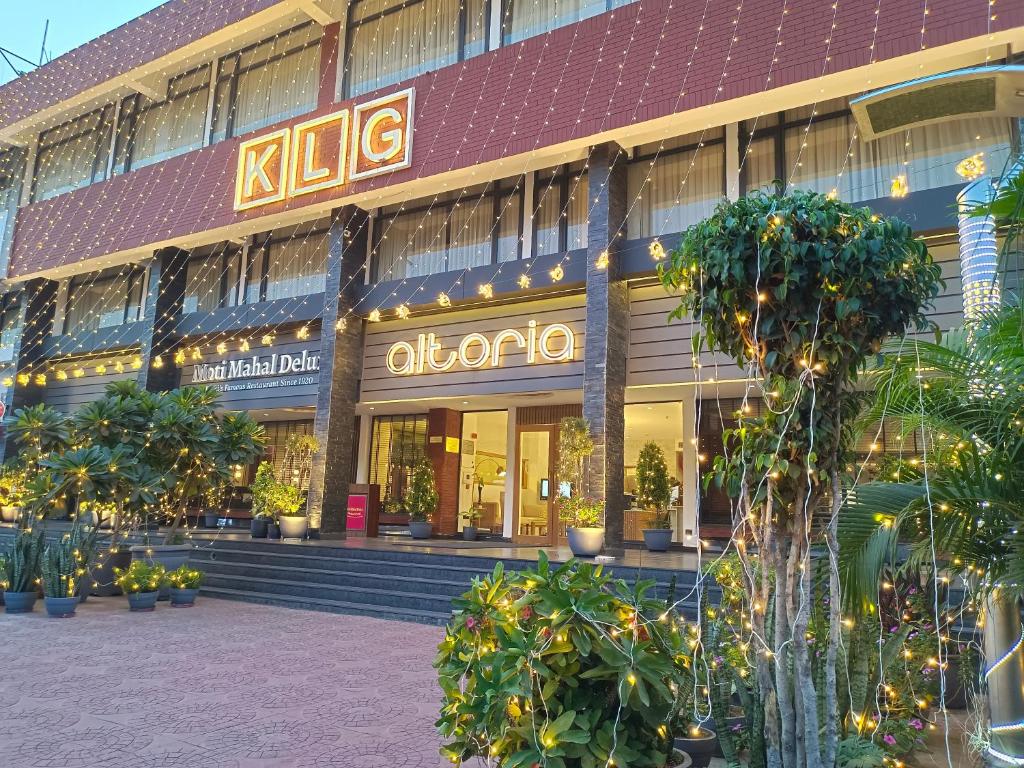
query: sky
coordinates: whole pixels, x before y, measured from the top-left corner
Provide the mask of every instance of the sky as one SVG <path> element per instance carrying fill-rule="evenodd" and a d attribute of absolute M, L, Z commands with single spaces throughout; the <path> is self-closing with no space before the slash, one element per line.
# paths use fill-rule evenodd
<path fill-rule="evenodd" d="M 161 4 L 162 0 L 0 0 L 0 47 L 38 64 L 47 18 L 49 25 L 46 40 L 46 51 L 50 58 L 54 58 L 100 35 Z M 0 57 L 0 83 L 7 82 L 17 75 L 6 62 Z M 12 59 L 17 67 L 28 69 L 30 65 Z"/>

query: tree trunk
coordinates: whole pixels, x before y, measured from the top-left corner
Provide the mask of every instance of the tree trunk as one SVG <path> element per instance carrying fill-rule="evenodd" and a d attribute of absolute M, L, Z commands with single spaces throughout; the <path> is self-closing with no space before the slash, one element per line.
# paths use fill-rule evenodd
<path fill-rule="evenodd" d="M 829 561 L 829 633 L 826 656 L 825 677 L 825 715 L 823 763 L 825 768 L 835 768 L 836 754 L 838 739 L 838 708 L 836 671 L 842 630 L 841 615 L 841 594 L 839 578 L 839 546 L 837 534 L 839 512 L 842 505 L 842 490 L 839 479 L 838 470 L 834 467 L 831 472 L 832 497 L 831 516 L 826 531 L 826 539 Z M 833 462 L 838 465 L 838 456 Z"/>

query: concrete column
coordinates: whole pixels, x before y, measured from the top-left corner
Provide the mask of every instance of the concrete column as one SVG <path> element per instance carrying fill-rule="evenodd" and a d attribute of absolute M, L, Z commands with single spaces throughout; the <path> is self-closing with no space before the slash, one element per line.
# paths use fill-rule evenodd
<path fill-rule="evenodd" d="M 613 547 L 622 547 L 624 530 L 624 396 L 628 350 L 629 297 L 627 284 L 619 274 L 619 246 L 625 235 L 625 216 L 627 208 L 626 154 L 618 145 L 606 144 L 595 148 L 591 155 L 589 174 L 590 215 L 588 228 L 586 333 L 584 359 L 583 416 L 588 421 L 596 448 L 590 460 L 586 493 L 605 502 L 606 543 Z"/>
<path fill-rule="evenodd" d="M 518 459 L 516 455 L 517 421 L 517 409 L 514 405 L 508 408 L 506 443 L 507 460 L 506 464 L 505 495 L 503 513 L 503 525 L 502 536 L 507 539 L 511 539 L 514 534 L 514 528 L 516 481 L 517 475 L 516 468 Z"/>
<path fill-rule="evenodd" d="M 726 195 L 728 199 L 734 201 L 740 197 L 740 163 L 741 159 L 739 129 L 739 123 L 730 123 L 725 126 L 725 148 L 726 186 Z"/>
<path fill-rule="evenodd" d="M 14 382 L 3 390 L 3 401 L 5 408 L 4 422 L 9 421 L 17 409 L 37 404 L 43 400 L 44 388 L 32 380 L 27 384 L 18 384 L 17 373 L 32 373 L 34 368 L 42 359 L 44 341 L 51 333 L 58 285 L 54 280 L 38 279 L 29 281 L 22 288 L 19 300 L 18 326 L 22 329 L 12 351 L 11 376 Z M 3 449 L 2 459 L 12 455 L 13 446 L 7 446 L 6 431 L 4 426 L 0 432 L 0 445 Z"/>
<path fill-rule="evenodd" d="M 173 389 L 179 386 L 180 371 L 174 362 L 172 348 L 175 337 L 175 320 L 181 315 L 186 282 L 186 264 L 188 252 L 175 248 L 168 248 L 156 253 L 149 267 L 149 277 L 143 317 L 144 330 L 142 346 L 140 352 L 142 363 L 138 376 L 139 384 L 150 391 L 158 392 Z"/>
<path fill-rule="evenodd" d="M 322 447 L 313 460 L 307 502 L 311 530 L 339 535 L 345 531 L 348 492 L 352 465 L 359 438 L 355 425 L 362 361 L 364 324 L 360 318 L 346 315 L 356 302 L 354 289 L 359 281 L 367 244 L 367 214 L 351 205 L 334 212 L 329 237 L 324 310 L 322 316 L 319 384 L 313 432 Z M 339 328 L 339 318 L 345 321 Z"/>
<path fill-rule="evenodd" d="M 432 521 L 434 532 L 444 535 L 451 535 L 458 532 L 459 503 L 461 440 L 461 424 L 462 416 L 459 411 L 441 408 L 428 411 L 428 437 L 427 454 L 433 465 L 435 474 L 435 482 L 439 497 L 437 510 Z"/>

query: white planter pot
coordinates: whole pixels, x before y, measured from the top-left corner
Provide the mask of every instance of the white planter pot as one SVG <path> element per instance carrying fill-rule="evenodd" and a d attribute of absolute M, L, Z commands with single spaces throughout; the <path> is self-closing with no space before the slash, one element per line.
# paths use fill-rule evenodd
<path fill-rule="evenodd" d="M 594 557 L 601 553 L 604 543 L 604 527 L 583 528 L 567 527 L 567 534 L 568 544 L 574 556 L 581 557 Z"/>
<path fill-rule="evenodd" d="M 299 516 L 280 516 L 278 520 L 282 539 L 305 539 L 308 528 L 308 518 L 304 515 Z"/>
<path fill-rule="evenodd" d="M 2 521 L 6 523 L 12 523 L 16 522 L 21 508 L 14 506 L 3 506 L 0 510 L 0 515 L 2 515 Z"/>

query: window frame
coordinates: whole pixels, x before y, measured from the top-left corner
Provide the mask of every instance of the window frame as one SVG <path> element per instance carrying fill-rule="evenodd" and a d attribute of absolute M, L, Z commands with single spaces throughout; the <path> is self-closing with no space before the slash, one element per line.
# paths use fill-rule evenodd
<path fill-rule="evenodd" d="M 272 64 L 291 55 L 299 53 L 313 47 L 322 47 L 323 34 L 321 30 L 321 35 L 315 39 L 290 48 L 243 67 L 240 66 L 240 60 L 243 55 L 270 41 L 272 37 L 265 38 L 220 57 L 217 63 L 216 72 L 211 81 L 213 105 L 212 114 L 205 140 L 206 145 L 235 137 L 236 102 L 238 94 L 238 81 L 241 74 Z M 224 128 L 224 135 L 222 139 L 215 139 L 216 128 L 220 111 L 227 109 Z M 291 34 L 299 30 L 314 26 L 316 22 L 309 20 L 281 32 L 276 37 Z M 226 105 L 220 106 L 218 96 L 223 81 L 229 81 L 228 90 L 228 97 Z M 229 61 L 232 62 L 231 71 L 225 75 L 224 70 Z M 314 109 L 318 100 L 314 99 Z M 320 83 L 319 73 L 316 81 Z M 259 130 L 255 128 L 246 131 Z"/>
<path fill-rule="evenodd" d="M 249 248 L 244 270 L 244 285 L 245 289 L 240 304 L 251 305 L 268 301 L 267 296 L 269 281 L 270 258 L 269 257 L 270 245 L 293 241 L 298 236 L 294 234 L 275 236 L 272 231 L 257 239 L 255 237 Z M 302 240 L 314 237 L 322 237 L 326 243 L 329 236 L 330 225 L 320 227 L 316 227 L 301 235 Z M 249 292 L 252 286 L 258 282 L 258 298 L 254 301 L 249 301 Z M 327 271 L 329 253 L 325 258 L 325 264 L 324 275 Z M 303 297 L 297 296 L 277 300 L 288 301 Z M 260 274 L 255 274 L 257 267 Z"/>
<path fill-rule="evenodd" d="M 206 77 L 200 82 L 188 89 L 160 101 L 152 101 L 137 92 L 121 100 L 117 126 L 115 126 L 114 161 L 112 165 L 112 176 L 129 173 L 133 168 L 135 145 L 140 118 L 153 109 L 164 106 L 171 102 L 181 100 L 203 90 L 207 90 L 207 104 L 209 103 L 210 74 L 215 62 L 208 62 L 175 76 L 169 80 L 167 87 L 169 94 L 175 82 L 194 76 L 202 70 L 206 70 Z M 203 104 L 204 134 L 201 139 L 203 147 L 207 144 L 209 138 L 206 134 L 206 118 L 207 106 Z M 184 149 L 147 165 L 154 164 L 186 153 L 195 149 Z M 123 149 L 123 161 L 119 160 Z M 146 101 L 150 102 L 141 107 Z"/>
<path fill-rule="evenodd" d="M 133 265 L 126 271 L 119 271 L 106 276 L 89 273 L 74 276 L 69 280 L 61 326 L 61 335 L 68 335 L 79 332 L 90 333 L 118 326 L 112 326 L 89 328 L 72 328 L 70 307 L 76 299 L 76 290 L 85 287 L 91 287 L 103 282 L 109 287 L 123 277 L 125 284 L 121 297 L 121 324 L 131 324 L 140 321 L 144 311 L 146 290 L 145 281 L 146 269 Z M 129 313 L 133 305 L 133 297 L 138 308 L 138 317 L 131 318 Z"/>
<path fill-rule="evenodd" d="M 400 12 L 415 5 L 426 2 L 428 0 L 405 0 L 394 6 L 370 15 L 357 21 L 353 21 L 353 9 L 364 0 L 352 0 L 346 6 L 345 33 L 345 43 L 344 52 L 346 59 L 342 77 L 341 92 L 346 99 L 365 95 L 412 78 L 404 78 L 389 85 L 371 89 L 356 94 L 352 94 L 351 69 L 348 65 L 348 60 L 351 56 L 355 32 L 363 25 L 375 22 L 389 15 Z M 467 0 L 459 0 L 458 41 L 455 64 L 465 62 L 466 38 L 468 30 L 468 15 Z M 483 52 L 490 51 L 491 33 L 490 17 L 492 0 L 484 0 L 484 17 L 487 21 L 484 31 Z M 417 77 L 434 70 L 424 70 L 413 77 Z"/>
<path fill-rule="evenodd" d="M 500 24 L 499 25 L 500 43 L 502 47 L 525 41 L 562 27 L 581 22 L 630 4 L 637 0 L 628 0 L 624 2 L 615 2 L 615 0 L 604 0 L 604 10 L 581 19 L 550 27 L 543 31 L 513 42 L 506 30 L 506 22 L 511 20 L 516 0 L 501 0 L 502 4 Z"/>
<path fill-rule="evenodd" d="M 536 217 L 542 197 L 542 187 L 549 185 L 553 189 L 556 183 L 559 191 L 559 211 L 564 212 L 568 210 L 570 191 L 570 181 L 575 174 L 587 176 L 587 189 L 586 196 L 589 211 L 589 165 L 584 161 L 583 167 L 576 170 L 572 169 L 573 163 L 564 163 L 536 174 L 533 189 L 533 201 L 531 209 L 531 217 Z M 558 218 L 558 253 L 565 253 L 569 251 L 568 244 L 569 218 L 560 214 Z M 531 254 L 536 256 L 538 252 L 538 229 L 535 224 L 531 229 Z M 549 169 L 554 172 L 548 174 Z"/>
<path fill-rule="evenodd" d="M 218 291 L 217 304 L 214 310 L 207 310 L 197 309 L 192 312 L 186 312 L 182 305 L 182 315 L 191 315 L 228 308 L 233 308 L 245 302 L 237 301 L 237 293 L 242 284 L 242 260 L 244 247 L 228 242 L 220 244 L 210 253 L 192 255 L 186 260 L 184 269 L 186 274 L 185 285 L 182 302 L 187 298 L 188 282 L 188 267 L 193 262 L 217 260 L 220 269 Z M 238 258 L 238 276 L 233 286 L 230 280 L 228 263 L 233 258 Z M 234 303 L 229 302 L 229 296 L 233 290 L 236 295 L 236 299 Z"/>
<path fill-rule="evenodd" d="M 97 134 L 96 145 L 93 152 L 92 169 L 89 180 L 79 187 L 52 194 L 43 199 L 48 200 L 107 179 L 108 160 L 110 156 L 112 140 L 112 132 L 117 128 L 114 124 L 115 104 L 109 103 L 75 118 L 64 122 L 39 134 L 33 165 L 33 173 L 31 184 L 30 198 L 33 203 L 41 201 L 38 195 L 39 189 L 38 181 L 41 162 L 46 152 L 78 140 L 93 132 Z M 48 144 L 45 137 L 63 129 L 70 124 L 77 123 L 85 124 L 88 118 L 96 117 L 96 125 Z M 101 130 L 106 122 L 110 128 L 106 131 Z"/>
<path fill-rule="evenodd" d="M 408 208 L 393 213 L 373 215 L 373 234 L 371 245 L 372 262 L 371 283 L 379 283 L 380 255 L 378 251 L 383 233 L 388 222 L 401 216 L 420 214 L 432 210 L 441 210 L 445 213 L 444 271 L 429 274 L 443 274 L 449 271 L 459 271 L 447 269 L 448 255 L 451 245 L 452 228 L 450 224 L 452 210 L 457 204 L 462 206 L 465 202 L 461 195 L 449 200 Z M 516 262 L 523 259 L 524 212 L 524 183 L 512 183 L 507 179 L 487 183 L 489 188 L 483 191 L 478 197 L 491 197 L 492 220 L 497 224 L 501 209 L 501 200 L 507 196 L 514 195 L 519 198 L 519 211 L 517 233 Z M 498 254 L 499 229 L 497 225 L 491 228 L 490 261 L 475 267 L 494 265 L 514 261 L 498 262 Z M 410 278 L 390 278 L 395 281 Z"/>

